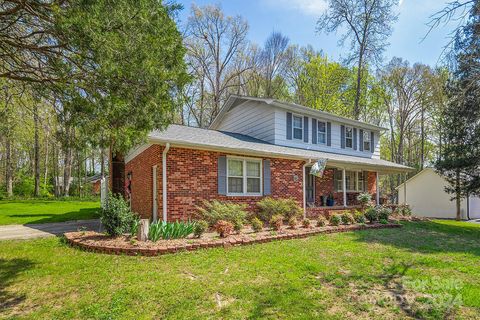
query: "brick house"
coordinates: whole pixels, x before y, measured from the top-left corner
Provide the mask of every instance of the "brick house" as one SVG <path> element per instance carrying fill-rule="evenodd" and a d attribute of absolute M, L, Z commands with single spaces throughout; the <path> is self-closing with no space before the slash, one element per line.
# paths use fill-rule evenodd
<path fill-rule="evenodd" d="M 413 169 L 380 159 L 380 135 L 384 128 L 305 107 L 276 100 L 231 95 L 208 130 L 171 124 L 165 131 L 151 132 L 146 143 L 132 150 L 125 158 L 125 173 L 132 210 L 147 218 L 172 220 L 187 220 L 203 201 L 214 199 L 244 203 L 253 211 L 256 207 L 256 202 L 267 196 L 278 198 L 290 197 L 295 199 L 304 209 L 306 215 L 313 216 L 326 210 L 341 209 L 356 205 L 356 196 L 361 192 L 369 192 L 379 202 L 378 178 L 380 174 L 404 174 Z M 318 161 L 326 166 L 322 177 L 311 174 L 311 167 Z"/>

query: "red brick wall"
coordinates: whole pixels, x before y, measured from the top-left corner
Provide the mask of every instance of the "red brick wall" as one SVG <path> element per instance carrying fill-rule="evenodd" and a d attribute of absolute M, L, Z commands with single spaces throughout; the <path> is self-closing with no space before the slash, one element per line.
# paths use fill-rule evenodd
<path fill-rule="evenodd" d="M 172 221 L 188 219 L 196 211 L 196 206 L 201 205 L 202 201 L 216 199 L 224 201 L 233 201 L 247 204 L 250 210 L 256 210 L 255 203 L 264 197 L 258 196 L 241 196 L 231 197 L 218 194 L 217 165 L 218 157 L 227 154 L 218 152 L 178 148 L 171 148 L 167 155 L 167 186 L 168 190 L 167 197 L 168 219 Z M 162 217 L 162 173 L 161 162 L 163 146 L 152 146 L 127 164 L 125 173 L 132 172 L 132 210 L 140 214 L 144 217 L 151 217 L 152 209 L 152 166 L 157 163 L 158 216 Z M 271 160 L 271 197 L 277 198 L 290 197 L 296 199 L 300 206 L 303 206 L 302 197 L 303 193 L 302 176 L 303 161 L 283 159 L 263 158 Z"/>

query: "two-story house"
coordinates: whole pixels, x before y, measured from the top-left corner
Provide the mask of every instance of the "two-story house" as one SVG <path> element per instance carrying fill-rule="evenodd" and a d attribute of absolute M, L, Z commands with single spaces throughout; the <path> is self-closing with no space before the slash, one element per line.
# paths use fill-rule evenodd
<path fill-rule="evenodd" d="M 132 209 L 143 216 L 173 221 L 187 219 L 204 200 L 219 200 L 245 203 L 254 211 L 257 203 L 262 197 L 269 196 L 276 198 L 290 197 L 295 199 L 304 209 L 306 215 L 313 216 L 323 211 L 356 205 L 356 196 L 362 192 L 371 193 L 374 199 L 379 203 L 379 192 L 378 183 L 380 174 L 409 172 L 411 168 L 380 159 L 380 135 L 384 128 L 298 105 L 275 100 L 240 96 L 231 96 L 222 108 L 208 130 L 171 124 L 165 131 L 154 131 L 149 135 L 147 143 L 132 150 L 126 157 L 126 178 L 130 194 Z M 318 162 L 324 169 L 323 174 L 311 174 L 311 167 Z"/>

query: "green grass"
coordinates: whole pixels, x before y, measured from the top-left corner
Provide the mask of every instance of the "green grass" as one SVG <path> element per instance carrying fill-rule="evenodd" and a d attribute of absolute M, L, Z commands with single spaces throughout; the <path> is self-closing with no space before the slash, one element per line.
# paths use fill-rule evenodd
<path fill-rule="evenodd" d="M 98 210 L 101 204 L 97 201 L 62 201 L 40 200 L 13 200 L 11 201 L 0 201 L 0 225 L 38 223 L 60 222 L 72 220 L 78 220 L 98 218 Z"/>
<path fill-rule="evenodd" d="M 373 230 L 316 236 L 308 238 L 226 249 L 212 249 L 155 257 L 116 256 L 92 253 L 70 248 L 57 238 L 29 241 L 0 242 L 0 318 L 37 319 L 319 319 L 403 319 L 414 318 L 441 319 L 480 319 L 480 225 L 454 222 L 429 222 L 407 223 L 403 229 Z"/>

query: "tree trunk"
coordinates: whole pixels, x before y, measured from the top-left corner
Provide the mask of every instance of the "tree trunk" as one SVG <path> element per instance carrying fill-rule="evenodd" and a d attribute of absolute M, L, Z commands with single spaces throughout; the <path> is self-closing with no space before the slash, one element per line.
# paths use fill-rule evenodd
<path fill-rule="evenodd" d="M 424 130 L 425 132 L 424 123 L 424 107 L 422 104 L 421 115 L 421 149 L 420 166 L 420 170 L 423 170 L 424 168 L 425 156 L 425 135 Z"/>
<path fill-rule="evenodd" d="M 46 135 L 45 142 L 45 160 L 44 164 L 45 168 L 44 175 L 44 187 L 46 190 L 47 186 L 48 170 L 49 146 L 49 142 L 48 139 L 49 137 L 48 130 Z"/>
<path fill-rule="evenodd" d="M 125 166 L 124 155 L 118 152 L 114 154 L 110 150 L 111 158 L 111 163 L 110 178 L 111 184 L 112 190 L 111 188 L 113 194 L 119 194 L 125 197 Z"/>
<path fill-rule="evenodd" d="M 10 137 L 7 136 L 6 141 L 6 177 L 5 175 L 6 181 L 6 190 L 8 198 L 13 196 L 13 177 L 12 160 L 11 156 L 12 150 L 11 151 L 12 147 L 11 144 Z"/>
<path fill-rule="evenodd" d="M 69 146 L 65 148 L 64 153 L 64 167 L 63 188 L 63 194 L 66 198 L 67 197 L 69 196 L 70 186 L 70 181 L 72 170 L 72 150 L 70 146 Z"/>
<path fill-rule="evenodd" d="M 38 115 L 38 107 L 37 103 L 34 103 L 33 109 L 34 115 L 34 176 L 35 184 L 34 193 L 34 197 L 39 197 L 40 193 L 40 157 L 39 153 L 40 149 L 39 142 L 39 128 L 38 120 L 39 122 Z"/>
<path fill-rule="evenodd" d="M 105 164 L 104 149 L 102 148 L 100 148 L 100 161 L 101 169 L 100 167 L 101 173 L 101 177 L 104 178 L 105 174 Z"/>
<path fill-rule="evenodd" d="M 461 201 L 460 182 L 460 172 L 458 169 L 456 172 L 456 182 L 455 180 L 456 188 L 456 220 L 459 221 L 461 220 Z"/>

